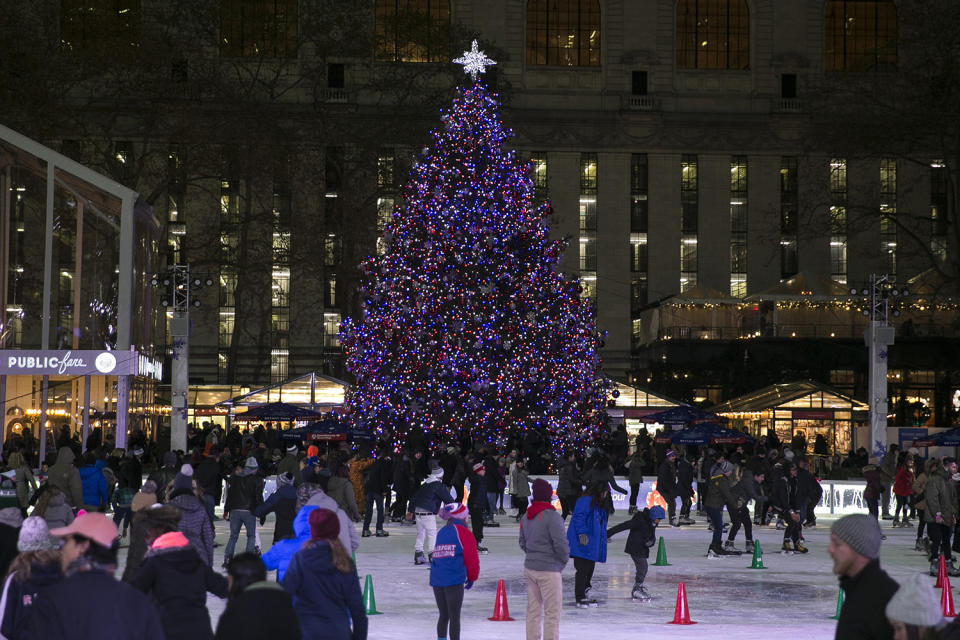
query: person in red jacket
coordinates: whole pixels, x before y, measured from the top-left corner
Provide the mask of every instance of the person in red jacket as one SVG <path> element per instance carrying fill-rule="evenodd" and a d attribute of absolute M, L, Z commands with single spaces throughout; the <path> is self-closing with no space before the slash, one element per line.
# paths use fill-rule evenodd
<path fill-rule="evenodd" d="M 893 491 L 896 501 L 896 507 L 892 527 L 909 527 L 913 525 L 908 520 L 909 514 L 909 499 L 913 492 L 914 470 L 914 464 L 912 456 L 905 456 L 898 466 L 893 487 Z M 901 522 L 900 518 L 901 510 L 903 517 Z"/>
<path fill-rule="evenodd" d="M 438 639 L 460 640 L 460 614 L 465 590 L 469 590 L 478 577 L 479 571 L 479 559 L 475 539 L 465 523 L 468 511 L 464 504 L 452 503 L 441 508 L 438 515 L 448 523 L 438 531 L 431 562 L 430 582 L 439 611 L 437 630 Z"/>

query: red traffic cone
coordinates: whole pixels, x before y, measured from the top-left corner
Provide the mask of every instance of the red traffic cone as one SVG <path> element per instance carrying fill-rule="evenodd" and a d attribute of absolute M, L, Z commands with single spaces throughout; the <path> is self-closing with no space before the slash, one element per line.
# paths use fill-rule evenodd
<path fill-rule="evenodd" d="M 944 582 L 941 593 L 941 602 L 940 602 L 943 615 L 949 618 L 956 617 L 956 613 L 954 609 L 954 604 L 951 589 L 948 578 Z"/>
<path fill-rule="evenodd" d="M 500 579 L 497 584 L 497 588 L 493 616 L 487 619 L 491 621 L 514 621 L 510 616 L 507 602 L 504 579 Z"/>
<path fill-rule="evenodd" d="M 674 619 L 667 624 L 676 624 L 685 625 L 696 624 L 696 622 L 691 621 L 689 611 L 685 589 L 685 583 L 681 582 L 678 585 L 677 599 L 676 603 Z"/>
<path fill-rule="evenodd" d="M 935 588 L 942 588 L 944 582 L 947 578 L 947 572 L 946 568 L 945 557 L 941 554 L 939 558 L 937 581 L 936 580 Z"/>

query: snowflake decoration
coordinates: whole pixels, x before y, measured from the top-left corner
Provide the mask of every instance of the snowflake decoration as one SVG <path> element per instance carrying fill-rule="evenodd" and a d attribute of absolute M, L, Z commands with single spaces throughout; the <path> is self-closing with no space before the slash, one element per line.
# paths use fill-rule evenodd
<path fill-rule="evenodd" d="M 478 44 L 476 40 L 473 40 L 471 50 L 464 53 L 461 57 L 454 60 L 455 63 L 464 65 L 464 72 L 469 73 L 474 81 L 478 80 L 479 74 L 485 73 L 485 67 L 496 65 L 496 62 L 485 56 L 484 52 L 478 50 Z"/>

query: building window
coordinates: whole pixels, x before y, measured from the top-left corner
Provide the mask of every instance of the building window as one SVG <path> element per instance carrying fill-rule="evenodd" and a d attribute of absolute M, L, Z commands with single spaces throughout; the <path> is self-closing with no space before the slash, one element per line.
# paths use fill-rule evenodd
<path fill-rule="evenodd" d="M 549 197 L 547 152 L 535 152 L 530 156 L 531 176 L 533 182 L 535 203 L 539 206 L 544 203 Z"/>
<path fill-rule="evenodd" d="M 885 158 L 880 160 L 880 223 L 881 251 L 885 258 L 887 274 L 892 281 L 896 282 L 897 266 L 897 229 L 896 225 L 897 205 L 897 166 L 896 159 L 890 158 Z"/>
<path fill-rule="evenodd" d="M 631 261 L 631 314 L 634 318 L 647 303 L 649 258 L 648 260 L 648 190 L 649 168 L 647 154 L 631 154 L 631 210 L 630 233 Z"/>
<path fill-rule="evenodd" d="M 327 308 L 333 308 L 337 306 L 337 302 L 336 275 L 331 273 L 327 276 L 325 285 L 324 298 L 324 306 Z"/>
<path fill-rule="evenodd" d="M 237 284 L 237 278 L 236 274 L 229 270 L 221 270 L 219 277 L 220 284 L 219 303 L 220 307 L 229 307 L 231 308 L 235 306 L 235 291 Z"/>
<path fill-rule="evenodd" d="M 830 239 L 831 275 L 836 282 L 843 285 L 847 284 L 847 243 L 848 239 L 847 216 L 847 197 L 848 193 L 847 178 L 847 163 L 845 159 L 839 158 L 833 158 L 830 162 L 830 203 L 829 210 L 831 235 Z"/>
<path fill-rule="evenodd" d="M 339 335 L 341 320 L 340 314 L 335 312 L 325 312 L 323 316 L 324 342 L 326 347 L 335 348 L 339 348 Z"/>
<path fill-rule="evenodd" d="M 699 203 L 698 180 L 698 160 L 696 155 L 690 154 L 684 154 L 681 158 L 681 264 L 680 290 L 684 292 L 697 286 L 698 257 L 697 253 L 698 243 L 698 215 Z"/>
<path fill-rule="evenodd" d="M 780 253 L 781 279 L 789 279 L 798 273 L 798 202 L 799 198 L 798 181 L 798 165 L 796 157 L 782 157 L 780 171 Z"/>
<path fill-rule="evenodd" d="M 140 46 L 141 30 L 140 26 L 141 14 L 141 0 L 61 0 L 60 25 L 61 46 L 76 53 L 117 56 L 123 52 L 135 49 Z"/>
<path fill-rule="evenodd" d="M 680 0 L 677 6 L 677 67 L 684 69 L 749 69 L 749 11 L 746 0 Z"/>
<path fill-rule="evenodd" d="M 342 63 L 329 63 L 327 66 L 327 87 L 333 89 L 341 89 L 345 88 L 345 65 Z"/>
<path fill-rule="evenodd" d="M 271 383 L 277 383 L 282 382 L 289 377 L 289 349 L 271 349 Z"/>
<path fill-rule="evenodd" d="M 242 57 L 292 58 L 297 56 L 298 34 L 298 0 L 220 0 L 220 52 L 223 56 Z"/>
<path fill-rule="evenodd" d="M 234 308 L 221 307 L 219 311 L 219 321 L 218 344 L 221 350 L 230 348 L 234 331 Z"/>
<path fill-rule="evenodd" d="M 647 71 L 632 71 L 631 84 L 631 93 L 635 96 L 646 96 L 648 93 L 648 76 Z"/>
<path fill-rule="evenodd" d="M 324 240 L 323 251 L 323 266 L 328 267 L 334 267 L 338 265 L 340 261 L 341 245 L 338 237 L 333 233 L 328 233 Z"/>
<path fill-rule="evenodd" d="M 825 29 L 825 67 L 827 71 L 857 71 L 886 70 L 895 68 L 897 63 L 897 19 L 896 6 L 893 0 L 830 0 L 826 6 Z"/>
<path fill-rule="evenodd" d="M 221 178 L 220 195 L 220 222 L 221 228 L 227 228 L 238 224 L 240 220 L 240 193 L 239 182 L 226 178 Z"/>
<path fill-rule="evenodd" d="M 740 298 L 747 296 L 747 238 L 748 216 L 748 165 L 746 156 L 733 156 L 731 160 L 730 205 L 730 296 Z"/>
<path fill-rule="evenodd" d="M 528 0 L 526 22 L 526 61 L 528 65 L 590 66 L 600 66 L 600 4 L 598 0 Z"/>
<path fill-rule="evenodd" d="M 434 63 L 448 63 L 450 59 L 450 0 L 376 0 L 376 60 L 389 62 Z"/>
<path fill-rule="evenodd" d="M 287 349 L 289 346 L 289 326 L 290 320 L 289 307 L 275 307 L 271 313 L 271 319 L 272 347 L 278 349 Z"/>
<path fill-rule="evenodd" d="M 945 262 L 947 258 L 947 243 L 949 224 L 947 212 L 949 176 L 945 162 L 939 161 L 931 164 L 930 182 L 931 186 L 931 251 L 934 257 L 941 262 Z"/>
<path fill-rule="evenodd" d="M 592 299 L 595 303 L 596 289 L 597 251 L 597 185 L 598 161 L 596 153 L 581 153 L 580 159 L 579 236 L 579 268 L 581 279 L 582 297 Z"/>

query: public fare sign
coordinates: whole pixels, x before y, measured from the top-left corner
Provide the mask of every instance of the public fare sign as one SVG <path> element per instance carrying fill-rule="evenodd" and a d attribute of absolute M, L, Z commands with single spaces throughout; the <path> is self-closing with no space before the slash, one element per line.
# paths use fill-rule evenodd
<path fill-rule="evenodd" d="M 157 375 L 157 370 L 152 366 L 146 366 L 139 354 L 133 351 L 69 350 L 0 350 L 0 375 L 47 375 L 70 376 L 101 375 Z"/>

